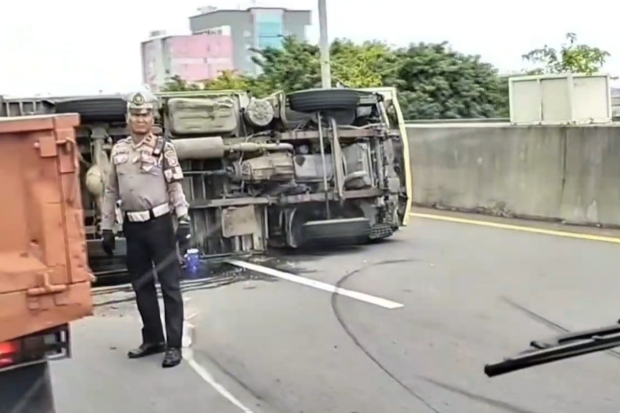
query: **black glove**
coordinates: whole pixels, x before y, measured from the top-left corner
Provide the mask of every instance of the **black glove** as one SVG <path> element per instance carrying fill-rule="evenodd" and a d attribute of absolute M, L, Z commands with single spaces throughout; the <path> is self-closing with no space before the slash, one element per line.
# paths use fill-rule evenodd
<path fill-rule="evenodd" d="M 115 238 L 114 234 L 112 230 L 103 230 L 102 233 L 102 248 L 104 251 L 108 256 L 112 256 L 115 248 Z"/>
<path fill-rule="evenodd" d="M 191 235 L 191 231 L 190 220 L 180 219 L 178 225 L 176 233 L 176 237 L 181 251 L 183 253 L 189 248 L 190 244 Z"/>

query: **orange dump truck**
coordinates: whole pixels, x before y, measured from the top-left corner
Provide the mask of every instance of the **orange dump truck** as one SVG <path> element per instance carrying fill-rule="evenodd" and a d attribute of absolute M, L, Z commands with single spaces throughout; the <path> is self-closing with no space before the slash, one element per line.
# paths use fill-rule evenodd
<path fill-rule="evenodd" d="M 79 125 L 79 115 L 55 115 L 0 118 L 0 186 L 2 192 L 0 207 L 0 412 L 49 413 L 55 412 L 48 363 L 50 359 L 70 356 L 69 323 L 92 314 L 91 275 L 88 265 L 79 177 L 79 167 L 74 128 Z"/>

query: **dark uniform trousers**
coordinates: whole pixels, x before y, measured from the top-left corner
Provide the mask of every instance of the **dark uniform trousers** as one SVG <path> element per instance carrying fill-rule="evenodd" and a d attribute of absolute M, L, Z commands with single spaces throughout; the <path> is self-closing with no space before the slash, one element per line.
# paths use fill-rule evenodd
<path fill-rule="evenodd" d="M 143 322 L 142 336 L 144 344 L 156 344 L 166 342 L 169 348 L 181 348 L 184 316 L 183 309 L 183 301 L 180 287 L 181 269 L 177 253 L 175 235 L 171 216 L 169 213 L 145 222 L 131 222 L 124 218 L 123 229 L 127 246 L 127 267 L 136 296 L 137 306 Z M 161 287 L 164 305 L 166 332 L 167 341 L 164 338 L 155 281 L 155 272 Z"/>

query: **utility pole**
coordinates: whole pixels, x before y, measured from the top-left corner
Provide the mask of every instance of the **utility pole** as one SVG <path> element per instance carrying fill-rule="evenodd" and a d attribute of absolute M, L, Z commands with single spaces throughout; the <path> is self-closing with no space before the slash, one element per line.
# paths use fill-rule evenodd
<path fill-rule="evenodd" d="M 328 32 L 327 23 L 327 15 L 326 0 L 318 0 L 319 25 L 320 31 L 319 48 L 320 46 L 320 56 L 321 74 L 322 88 L 331 88 L 332 85 L 331 76 L 330 57 Z"/>

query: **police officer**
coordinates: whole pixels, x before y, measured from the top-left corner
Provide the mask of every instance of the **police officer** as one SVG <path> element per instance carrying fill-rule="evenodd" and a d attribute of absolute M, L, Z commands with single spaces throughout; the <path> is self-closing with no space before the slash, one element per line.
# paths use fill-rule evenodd
<path fill-rule="evenodd" d="M 116 213 L 116 205 L 119 200 L 123 218 L 123 231 L 127 245 L 127 267 L 136 296 L 137 306 L 143 322 L 142 344 L 128 353 L 128 358 L 139 358 L 153 354 L 165 352 L 163 367 L 174 367 L 182 361 L 183 302 L 180 287 L 181 269 L 177 254 L 176 241 L 181 249 L 186 248 L 190 233 L 188 207 L 181 183 L 183 175 L 174 146 L 162 137 L 154 136 L 152 132 L 156 99 L 148 93 L 135 93 L 129 97 L 127 121 L 131 136 L 119 141 L 113 146 L 111 154 L 112 166 L 108 176 L 102 208 L 102 246 L 107 255 L 112 255 L 115 245 L 113 229 Z M 161 321 L 155 279 L 155 271 L 161 287 L 165 311 L 165 337 Z M 176 216 L 178 223 L 175 235 L 172 214 Z"/>

